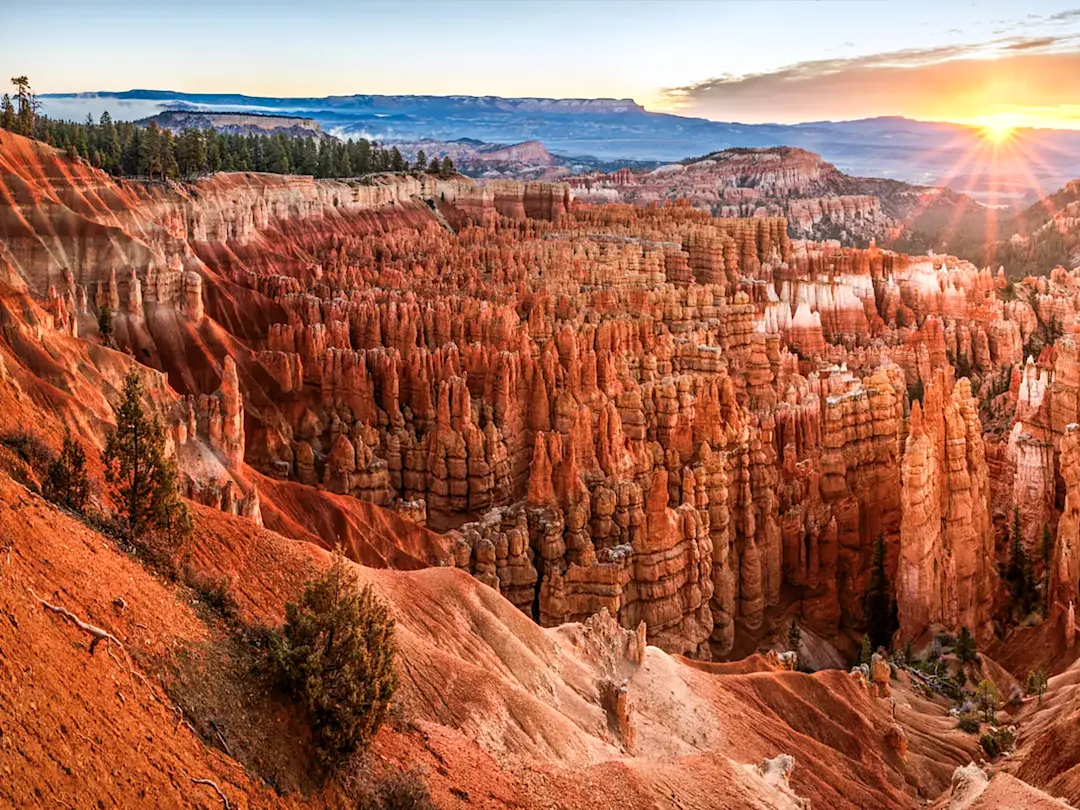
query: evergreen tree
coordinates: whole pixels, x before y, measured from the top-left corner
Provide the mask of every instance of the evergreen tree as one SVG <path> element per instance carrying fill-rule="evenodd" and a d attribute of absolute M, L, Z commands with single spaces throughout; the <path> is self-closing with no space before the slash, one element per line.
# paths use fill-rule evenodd
<path fill-rule="evenodd" d="M 395 172 L 401 172 L 405 170 L 407 165 L 403 157 L 397 147 L 395 145 L 391 150 L 390 155 L 389 170 Z"/>
<path fill-rule="evenodd" d="M 865 606 L 868 636 L 874 649 L 880 647 L 889 648 L 892 636 L 895 631 L 895 607 L 892 601 L 886 567 L 886 545 L 883 533 L 879 533 L 875 545 L 871 571 L 871 576 Z"/>
<path fill-rule="evenodd" d="M 859 664 L 869 666 L 872 662 L 872 657 L 873 651 L 870 638 L 868 634 L 864 634 L 860 649 Z"/>
<path fill-rule="evenodd" d="M 1033 606 L 1034 584 L 1034 576 L 1030 559 L 1024 546 L 1019 508 L 1014 506 L 1013 517 L 1010 532 L 1010 550 L 1009 561 L 1003 576 L 1009 585 L 1015 608 L 1024 615 L 1030 613 Z"/>
<path fill-rule="evenodd" d="M 290 168 L 289 158 L 286 150 L 286 146 L 281 136 L 275 135 L 270 139 L 267 152 L 265 170 L 274 173 L 288 173 Z"/>
<path fill-rule="evenodd" d="M 334 159 L 332 151 L 333 149 L 331 142 L 327 141 L 323 141 L 319 151 L 316 176 L 320 178 L 331 178 L 334 174 Z"/>
<path fill-rule="evenodd" d="M 440 162 L 437 158 L 433 157 L 427 169 L 427 173 L 433 175 L 439 175 L 441 172 L 441 166 Z"/>
<path fill-rule="evenodd" d="M 373 163 L 373 149 L 371 144 L 365 139 L 360 139 L 356 145 L 356 156 L 353 162 L 353 167 L 357 174 L 362 175 L 367 174 L 375 170 Z"/>
<path fill-rule="evenodd" d="M 17 108 L 14 132 L 29 137 L 33 137 L 35 129 L 35 120 L 37 101 L 31 89 L 29 79 L 25 76 L 11 78 L 11 82 L 16 88 Z"/>
<path fill-rule="evenodd" d="M 420 149 L 417 154 L 414 166 L 414 172 L 417 174 L 421 174 L 425 172 L 428 166 L 427 157 L 424 150 Z"/>
<path fill-rule="evenodd" d="M 788 629 L 787 640 L 788 638 L 788 650 L 798 653 L 801 643 L 802 632 L 797 622 L 793 619 Z"/>
<path fill-rule="evenodd" d="M 86 471 L 86 456 L 81 444 L 72 437 L 69 431 L 65 431 L 62 452 L 48 467 L 44 489 L 45 496 L 49 499 L 77 512 L 83 512 L 89 496 L 89 482 Z"/>
<path fill-rule="evenodd" d="M 983 711 L 985 722 L 993 722 L 995 712 L 999 708 L 1001 701 L 1001 695 L 995 683 L 990 680 L 985 679 L 979 682 L 974 695 L 975 704 Z"/>
<path fill-rule="evenodd" d="M 375 735 L 386 716 L 397 681 L 392 662 L 395 653 L 394 622 L 385 605 L 378 600 L 370 586 L 359 588 L 356 575 L 338 548 L 332 566 L 321 576 L 307 584 L 300 604 L 287 603 L 285 625 L 271 642 L 270 661 L 280 681 L 301 700 L 311 718 L 320 758 L 331 766 L 355 751 L 364 748 Z"/>
<path fill-rule="evenodd" d="M 1048 681 L 1045 670 L 1040 668 L 1029 672 L 1026 682 L 1026 690 L 1028 694 L 1033 694 L 1038 696 L 1038 702 L 1041 706 L 1042 695 L 1047 691 Z"/>
<path fill-rule="evenodd" d="M 98 315 L 97 321 L 100 335 L 103 343 L 111 346 L 113 337 L 113 322 L 111 309 L 107 306 L 103 306 Z"/>
<path fill-rule="evenodd" d="M 454 172 L 453 164 L 449 154 L 442 159 L 440 174 L 440 176 L 444 179 L 451 177 Z"/>
<path fill-rule="evenodd" d="M 1041 549 L 1042 559 L 1044 566 L 1049 567 L 1052 563 L 1055 541 L 1054 535 L 1048 524 L 1044 522 L 1042 527 L 1041 540 Z"/>
<path fill-rule="evenodd" d="M 133 370 L 125 378 L 121 401 L 116 411 L 117 427 L 108 433 L 102 460 L 105 466 L 105 480 L 111 487 L 125 539 L 133 547 L 146 549 L 152 552 L 170 552 L 190 529 L 190 518 L 180 496 L 174 463 L 165 456 L 165 436 L 159 420 L 145 411 L 142 403 L 143 389 L 139 374 Z M 151 536 L 162 539 L 162 543 L 150 544 Z"/>
<path fill-rule="evenodd" d="M 160 177 L 163 176 L 163 168 L 160 162 L 161 155 L 160 146 L 161 134 L 156 122 L 151 122 L 145 132 L 140 144 L 138 174 L 144 174 L 152 181 L 156 175 Z"/>
<path fill-rule="evenodd" d="M 12 103 L 10 95 L 5 93 L 2 98 L 2 102 L 0 102 L 0 128 L 10 131 L 15 131 L 16 119 L 14 107 Z"/>
<path fill-rule="evenodd" d="M 177 148 L 177 160 L 180 176 L 189 178 L 200 175 L 206 170 L 207 158 L 206 145 L 202 134 L 198 129 L 189 128 L 184 130 L 178 141 Z"/>
<path fill-rule="evenodd" d="M 1051 573 L 1055 543 L 1055 538 L 1048 524 L 1044 522 L 1042 527 L 1041 550 L 1041 555 L 1043 563 L 1043 596 L 1045 613 L 1049 612 L 1050 587 Z"/>
<path fill-rule="evenodd" d="M 966 626 L 962 626 L 954 651 L 957 657 L 962 663 L 975 663 L 978 659 L 976 641 Z"/>
<path fill-rule="evenodd" d="M 176 177 L 179 173 L 179 169 L 176 157 L 176 151 L 174 147 L 174 138 L 172 132 L 166 129 L 161 131 L 161 136 L 158 143 L 159 153 L 159 162 L 161 169 L 161 179 L 166 180 Z"/>

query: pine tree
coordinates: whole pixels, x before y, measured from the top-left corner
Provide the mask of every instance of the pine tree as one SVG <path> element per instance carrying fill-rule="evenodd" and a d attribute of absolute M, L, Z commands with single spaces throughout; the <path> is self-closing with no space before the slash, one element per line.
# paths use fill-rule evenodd
<path fill-rule="evenodd" d="M 427 168 L 427 157 L 424 150 L 420 149 L 417 154 L 413 169 L 416 174 L 421 174 L 425 172 Z"/>
<path fill-rule="evenodd" d="M 150 180 L 154 179 L 155 174 L 161 175 L 163 171 L 160 162 L 160 130 L 155 122 L 151 122 L 147 128 L 141 141 L 138 159 L 138 174 L 145 174 Z"/>
<path fill-rule="evenodd" d="M 334 172 L 334 162 L 331 142 L 324 140 L 320 145 L 315 176 L 319 178 L 328 178 L 332 176 Z"/>
<path fill-rule="evenodd" d="M 449 155 L 446 155 L 442 160 L 440 172 L 440 175 L 444 180 L 452 176 L 454 172 L 453 164 Z"/>
<path fill-rule="evenodd" d="M 73 438 L 66 430 L 60 455 L 50 464 L 46 474 L 44 491 L 47 498 L 77 512 L 83 512 L 89 496 L 89 482 L 86 471 L 86 460 L 85 453 L 80 443 Z"/>
<path fill-rule="evenodd" d="M 985 722 L 993 722 L 995 712 L 999 708 L 1001 701 L 1001 694 L 994 682 L 986 679 L 979 682 L 974 695 L 974 699 L 977 706 L 983 711 Z"/>
<path fill-rule="evenodd" d="M 963 663 L 973 663 L 978 660 L 976 641 L 966 626 L 963 626 L 957 639 L 954 652 L 959 660 Z"/>
<path fill-rule="evenodd" d="M 793 619 L 788 629 L 787 640 L 788 638 L 788 650 L 798 653 L 801 643 L 802 632 L 797 622 Z"/>
<path fill-rule="evenodd" d="M 206 170 L 207 158 L 206 145 L 203 138 L 203 134 L 198 130 L 193 128 L 189 128 L 184 130 L 177 143 L 177 162 L 179 166 L 179 172 L 182 177 L 189 178 L 200 175 Z"/>
<path fill-rule="evenodd" d="M 1013 517 L 1010 533 L 1010 551 L 1009 562 L 1005 572 L 1005 578 L 1010 588 L 1014 603 L 1014 607 L 1026 615 L 1032 610 L 1034 577 L 1030 559 L 1024 546 L 1019 508 L 1014 506 Z"/>
<path fill-rule="evenodd" d="M 1028 694 L 1033 694 L 1038 696 L 1038 702 L 1041 706 L 1042 695 L 1047 691 L 1048 681 L 1045 670 L 1040 668 L 1029 672 L 1026 682 L 1026 690 Z"/>
<path fill-rule="evenodd" d="M 150 551 L 152 556 L 168 555 L 190 529 L 190 518 L 180 497 L 175 466 L 165 455 L 165 435 L 159 421 L 145 411 L 142 403 L 143 389 L 139 374 L 133 370 L 125 378 L 121 401 L 116 411 L 117 427 L 108 433 L 102 460 L 105 466 L 105 480 L 110 485 L 124 535 L 130 546 Z"/>
<path fill-rule="evenodd" d="M 875 544 L 869 588 L 866 599 L 865 607 L 867 626 L 867 634 L 874 649 L 880 647 L 889 648 L 892 635 L 895 629 L 894 611 L 886 568 L 886 546 L 883 533 L 879 533 Z"/>
<path fill-rule="evenodd" d="M 12 77 L 11 82 L 16 87 L 17 110 L 14 131 L 19 134 L 29 137 L 33 137 L 35 129 L 36 99 L 31 90 L 29 81 L 26 76 Z"/>
<path fill-rule="evenodd" d="M 441 172 L 440 163 L 438 159 L 433 157 L 427 169 L 427 173 L 433 175 L 439 175 Z"/>
<path fill-rule="evenodd" d="M 15 112 L 10 95 L 5 93 L 2 98 L 2 102 L 0 102 L 0 128 L 10 131 L 14 131 L 16 124 Z"/>
<path fill-rule="evenodd" d="M 390 155 L 389 170 L 395 172 L 401 172 L 405 170 L 407 165 L 403 157 L 397 147 L 395 145 L 391 150 Z"/>

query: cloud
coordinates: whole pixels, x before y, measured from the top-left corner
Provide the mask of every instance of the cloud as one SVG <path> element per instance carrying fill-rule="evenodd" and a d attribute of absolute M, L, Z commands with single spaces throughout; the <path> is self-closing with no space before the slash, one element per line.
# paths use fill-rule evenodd
<path fill-rule="evenodd" d="M 1006 50 L 1013 51 L 1042 50 L 1046 50 L 1072 38 L 1052 37 L 1044 37 L 1044 38 L 1021 40 L 1007 44 L 1003 46 Z"/>
<path fill-rule="evenodd" d="M 898 115 L 931 120 L 972 120 L 1002 109 L 1039 108 L 1045 110 L 1075 103 L 1080 96 L 1080 50 L 1076 34 L 1059 36 L 1009 37 L 983 43 L 950 45 L 894 51 L 856 57 L 823 59 L 796 63 L 770 72 L 720 76 L 663 91 L 664 107 L 721 121 L 782 122 Z"/>

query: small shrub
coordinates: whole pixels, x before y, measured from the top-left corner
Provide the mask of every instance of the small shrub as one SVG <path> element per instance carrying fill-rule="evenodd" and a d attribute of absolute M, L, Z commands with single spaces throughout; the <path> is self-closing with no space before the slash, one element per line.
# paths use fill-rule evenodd
<path fill-rule="evenodd" d="M 798 653 L 801 645 L 802 632 L 797 622 L 793 619 L 788 629 L 787 637 L 788 643 L 788 650 Z"/>
<path fill-rule="evenodd" d="M 939 645 L 943 648 L 952 648 L 956 646 L 957 642 L 956 637 L 948 633 L 941 633 L 936 636 L 935 640 L 939 642 Z"/>
<path fill-rule="evenodd" d="M 1006 727 L 991 732 L 985 733 L 980 737 L 980 744 L 988 757 L 993 758 L 1011 749 L 1015 742 L 1015 734 L 1011 728 Z"/>
<path fill-rule="evenodd" d="M 903 651 L 903 660 L 904 664 L 910 667 L 916 665 L 916 657 L 914 652 L 913 643 L 909 640 L 905 645 Z"/>
<path fill-rule="evenodd" d="M 387 768 L 370 784 L 363 784 L 354 788 L 353 793 L 356 803 L 357 810 L 437 810 L 437 806 L 432 799 L 429 791 L 419 772 L 415 769 L 408 772 Z"/>
<path fill-rule="evenodd" d="M 48 465 L 43 489 L 45 497 L 78 513 L 84 512 L 89 495 L 89 482 L 86 471 L 86 456 L 81 444 L 72 437 L 70 433 L 66 431 L 61 453 Z"/>
<path fill-rule="evenodd" d="M 988 757 L 993 758 L 997 757 L 1001 752 L 1000 744 L 996 736 L 990 733 L 986 733 L 981 736 L 979 741 L 981 746 Z"/>
<path fill-rule="evenodd" d="M 332 767 L 356 751 L 365 748 L 386 717 L 397 681 L 393 670 L 394 642 L 394 621 L 369 587 L 359 588 L 354 574 L 339 548 L 330 569 L 307 584 L 300 604 L 287 603 L 285 627 L 270 641 L 270 664 L 278 679 L 308 711 L 321 760 Z"/>
<path fill-rule="evenodd" d="M 216 578 L 209 574 L 186 565 L 183 571 L 184 583 L 193 589 L 200 600 L 212 610 L 225 619 L 232 619 L 236 617 L 238 608 L 236 601 L 231 592 L 229 582 L 223 578 Z"/>
<path fill-rule="evenodd" d="M 44 471 L 53 459 L 53 453 L 38 434 L 29 430 L 16 430 L 0 435 L 0 443 L 17 455 L 20 459 L 36 471 Z"/>
<path fill-rule="evenodd" d="M 935 663 L 939 661 L 942 655 L 942 644 L 936 637 L 931 643 L 927 655 L 927 663 Z"/>
<path fill-rule="evenodd" d="M 977 717 L 971 714 L 967 714 L 961 716 L 957 725 L 957 728 L 969 734 L 977 734 L 981 728 L 981 724 Z"/>
<path fill-rule="evenodd" d="M 1015 743 L 1015 733 L 1012 727 L 1000 728 L 996 733 L 1002 751 L 1006 751 L 1011 749 Z"/>

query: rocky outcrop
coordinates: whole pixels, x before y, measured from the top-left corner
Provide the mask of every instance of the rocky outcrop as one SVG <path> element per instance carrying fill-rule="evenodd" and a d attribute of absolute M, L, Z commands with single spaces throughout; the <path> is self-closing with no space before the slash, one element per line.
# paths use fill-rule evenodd
<path fill-rule="evenodd" d="M 1080 426 L 1074 423 L 1067 426 L 1060 445 L 1060 471 L 1065 489 L 1064 508 L 1059 519 L 1051 566 L 1049 604 L 1054 612 L 1072 616 L 1080 587 Z"/>
<path fill-rule="evenodd" d="M 949 395 L 944 374 L 939 370 L 925 390 L 923 404 L 912 405 L 910 430 L 902 464 L 902 517 L 897 592 L 901 638 L 911 638 L 932 623 L 953 627 L 965 626 L 982 631 L 990 616 L 997 581 L 993 535 L 990 529 L 987 470 L 976 403 L 966 378 L 958 382 Z"/>

